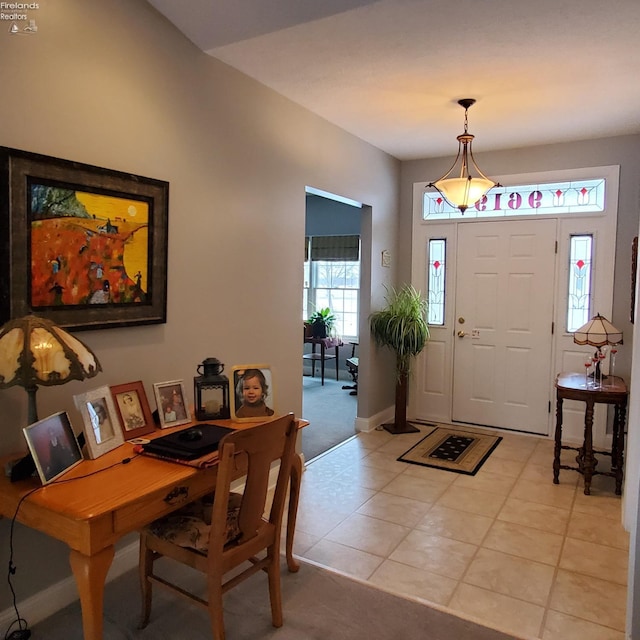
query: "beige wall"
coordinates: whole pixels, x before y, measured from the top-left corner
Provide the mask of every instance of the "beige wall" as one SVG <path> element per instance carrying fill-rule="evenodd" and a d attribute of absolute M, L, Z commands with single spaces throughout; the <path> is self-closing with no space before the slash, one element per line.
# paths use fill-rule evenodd
<path fill-rule="evenodd" d="M 306 185 L 366 203 L 363 225 L 367 259 L 396 244 L 399 174 L 399 162 L 204 54 L 142 0 L 40 0 L 37 35 L 13 36 L 0 32 L 0 144 L 170 181 L 168 321 L 162 325 L 83 332 L 79 335 L 97 354 L 105 371 L 93 380 L 38 391 L 39 416 L 66 409 L 79 429 L 81 423 L 71 396 L 102 385 L 143 380 L 153 408 L 152 382 L 183 379 L 190 391 L 198 362 L 211 355 L 228 365 L 258 362 L 271 363 L 278 410 L 301 412 L 302 383 L 301 298 Z M 66 554 L 61 545 L 19 527 L 15 532 L 18 600 L 67 573 Z M 360 379 L 368 392 L 360 396 L 360 417 L 370 416 L 393 404 L 393 372 L 378 366 L 379 357 L 364 338 L 360 358 L 368 364 Z M 0 450 L 6 452 L 24 444 L 20 430 L 26 419 L 26 394 L 19 388 L 0 391 L 0 413 L 4 425 Z M 382 301 L 382 283 L 392 281 L 396 269 L 382 269 L 377 261 L 368 269 L 363 294 L 363 317 L 366 321 L 372 297 L 375 305 Z M 0 563 L 8 550 L 8 521 L 0 521 Z M 0 590 L 0 611 L 10 604 L 7 588 Z M 41 571 L 44 557 L 49 571 Z"/>

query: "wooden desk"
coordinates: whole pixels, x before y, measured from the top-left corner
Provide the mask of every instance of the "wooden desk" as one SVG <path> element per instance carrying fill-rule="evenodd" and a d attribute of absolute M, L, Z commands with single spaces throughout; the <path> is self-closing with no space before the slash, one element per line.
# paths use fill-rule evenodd
<path fill-rule="evenodd" d="M 325 371 L 325 361 L 328 359 L 335 359 L 336 365 L 336 380 L 339 380 L 339 348 L 342 344 L 341 340 L 337 338 L 315 338 L 304 336 L 304 343 L 308 343 L 312 345 L 312 352 L 308 354 L 303 354 L 303 359 L 309 359 L 312 363 L 312 377 L 315 376 L 315 363 L 318 359 L 321 364 L 321 384 L 324 385 Z M 335 348 L 335 354 L 327 354 L 326 350 L 330 348 Z M 320 344 L 320 354 L 316 353 L 316 346 Z"/>
<path fill-rule="evenodd" d="M 624 381 L 621 377 L 607 376 L 602 387 L 587 387 L 585 383 L 585 375 L 576 373 L 562 373 L 557 376 L 555 385 L 557 390 L 555 443 L 553 468 L 554 474 L 554 484 L 559 484 L 559 469 L 575 470 L 584 475 L 584 493 L 589 496 L 592 477 L 599 474 L 614 477 L 616 482 L 615 493 L 621 495 L 624 459 L 624 436 L 628 391 Z M 573 447 L 562 445 L 562 407 L 564 399 L 576 400 L 585 402 L 585 416 L 584 441 L 582 447 Z M 592 432 L 594 408 L 595 403 L 613 404 L 615 408 L 611 452 L 593 450 Z M 560 465 L 561 449 L 569 449 L 577 451 L 576 461 L 578 466 Z M 595 454 L 611 456 L 611 472 L 596 471 L 597 461 Z"/>
<path fill-rule="evenodd" d="M 85 640 L 103 640 L 103 599 L 105 580 L 114 555 L 114 544 L 118 539 L 210 492 L 217 478 L 217 466 L 203 469 L 135 454 L 131 444 L 126 443 L 95 460 L 86 460 L 63 476 L 59 482 L 42 487 L 36 477 L 12 484 L 5 475 L 0 476 L 0 515 L 12 518 L 22 497 L 35 488 L 41 487 L 23 500 L 17 515 L 18 521 L 66 543 L 70 548 L 70 563 L 79 591 Z M 300 568 L 292 553 L 302 470 L 302 457 L 296 454 L 292 472 L 286 536 L 286 559 L 290 571 L 295 572 Z M 250 423 L 235 423 L 228 420 L 216 420 L 215 423 L 239 429 L 251 427 Z M 156 431 L 155 437 L 186 427 Z M 299 420 L 299 428 L 306 426 L 308 422 Z"/>

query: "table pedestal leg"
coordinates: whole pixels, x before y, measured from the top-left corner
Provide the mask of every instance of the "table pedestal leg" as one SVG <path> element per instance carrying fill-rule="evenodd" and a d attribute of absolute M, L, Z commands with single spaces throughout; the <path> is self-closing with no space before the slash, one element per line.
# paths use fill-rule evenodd
<path fill-rule="evenodd" d="M 563 401 L 562 397 L 558 397 L 556 407 L 556 421 L 555 438 L 554 451 L 553 474 L 554 478 L 553 479 L 554 484 L 559 484 L 560 461 L 561 453 L 562 428 L 563 416 L 562 409 Z"/>
<path fill-rule="evenodd" d="M 105 580 L 114 556 L 114 547 L 110 546 L 91 556 L 87 556 L 75 550 L 70 550 L 70 563 L 76 582 L 79 591 L 82 613 L 84 640 L 103 640 L 103 603 Z"/>
<path fill-rule="evenodd" d="M 591 482 L 597 463 L 593 451 L 593 441 L 592 432 L 594 409 L 594 402 L 587 401 L 586 405 L 585 416 L 584 450 L 583 449 L 582 468 L 584 479 L 584 495 L 590 495 L 590 488 Z"/>
<path fill-rule="evenodd" d="M 301 483 L 302 471 L 302 458 L 300 454 L 296 454 L 293 458 L 290 485 L 286 538 L 286 556 L 288 568 L 290 572 L 296 572 L 300 569 L 300 564 L 293 556 L 293 546 Z"/>

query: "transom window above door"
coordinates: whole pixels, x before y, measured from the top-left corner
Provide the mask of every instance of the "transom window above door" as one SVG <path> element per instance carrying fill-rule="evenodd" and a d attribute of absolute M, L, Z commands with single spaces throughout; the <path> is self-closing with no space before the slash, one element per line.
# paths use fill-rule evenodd
<path fill-rule="evenodd" d="M 599 213 L 604 211 L 606 179 L 593 179 L 512 186 L 495 187 L 462 214 L 458 208 L 451 207 L 437 191 L 425 191 L 423 195 L 423 211 L 422 216 L 425 221 L 438 221 L 456 219 L 551 215 L 582 215 L 586 213 Z"/>

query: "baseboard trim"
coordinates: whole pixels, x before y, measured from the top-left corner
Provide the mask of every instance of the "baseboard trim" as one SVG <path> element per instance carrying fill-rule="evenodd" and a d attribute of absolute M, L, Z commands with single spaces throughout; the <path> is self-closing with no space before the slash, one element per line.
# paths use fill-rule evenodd
<path fill-rule="evenodd" d="M 357 432 L 369 432 L 374 430 L 381 425 L 393 420 L 395 413 L 395 409 L 393 405 L 376 414 L 368 418 L 363 418 L 357 417 L 355 421 L 355 428 Z"/>

